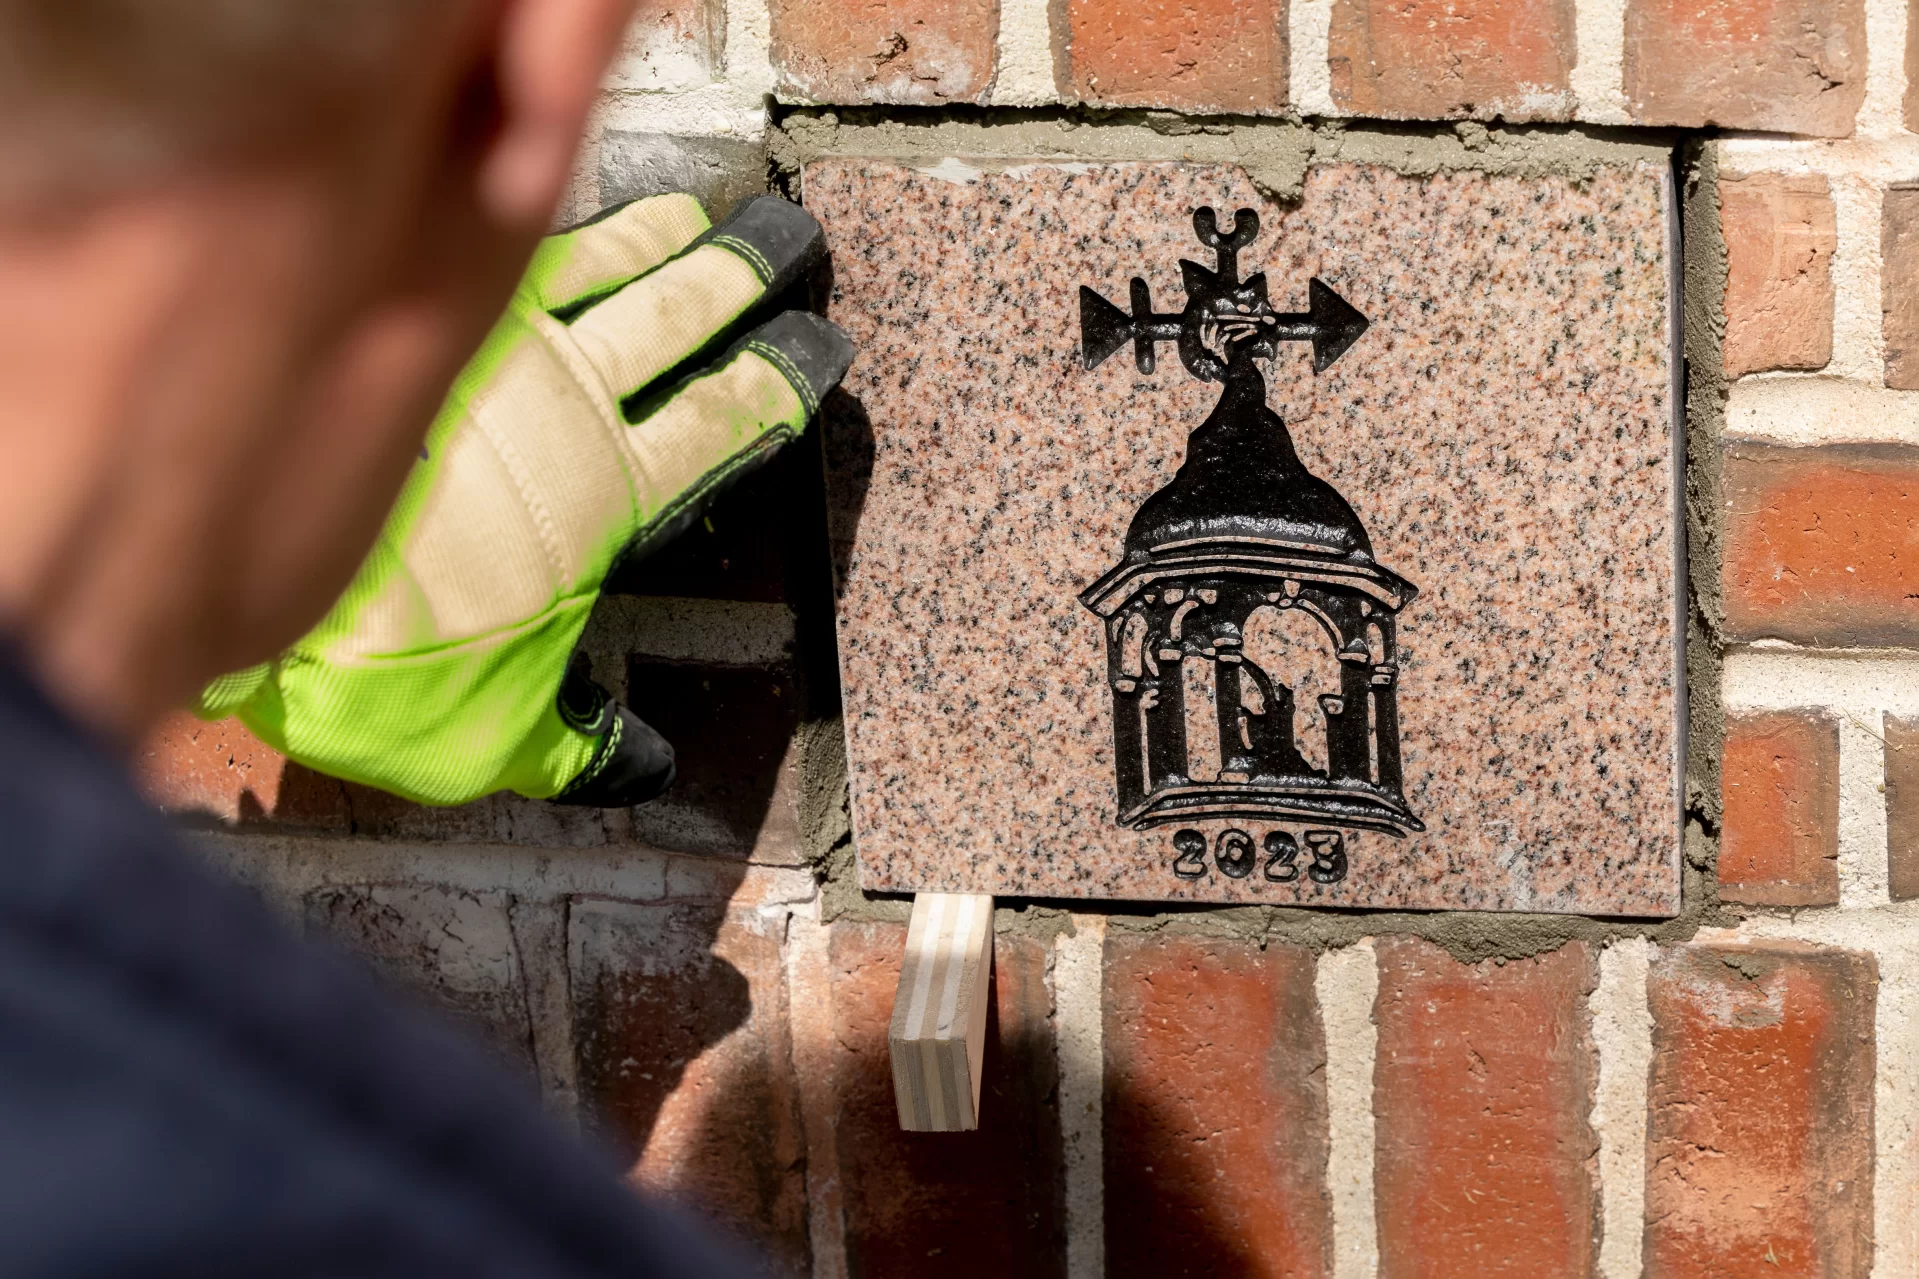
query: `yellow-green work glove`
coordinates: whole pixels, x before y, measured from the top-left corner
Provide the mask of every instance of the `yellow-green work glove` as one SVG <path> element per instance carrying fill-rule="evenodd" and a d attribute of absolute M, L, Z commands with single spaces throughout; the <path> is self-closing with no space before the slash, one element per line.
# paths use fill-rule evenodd
<path fill-rule="evenodd" d="M 645 803 L 672 781 L 673 751 L 656 733 L 594 685 L 576 645 L 607 573 L 624 557 L 639 556 L 680 530 L 719 489 L 798 435 L 852 358 L 846 336 L 819 316 L 791 310 L 739 335 L 759 307 L 814 267 L 825 252 L 819 224 L 799 206 L 768 196 L 745 201 L 717 227 L 688 195 L 641 199 L 543 242 L 504 316 L 455 383 L 374 549 L 339 603 L 311 633 L 271 662 L 220 679 L 206 689 L 197 710 L 209 719 L 235 713 L 260 739 L 310 768 L 430 804 L 458 804 L 497 790 L 607 807 Z"/>

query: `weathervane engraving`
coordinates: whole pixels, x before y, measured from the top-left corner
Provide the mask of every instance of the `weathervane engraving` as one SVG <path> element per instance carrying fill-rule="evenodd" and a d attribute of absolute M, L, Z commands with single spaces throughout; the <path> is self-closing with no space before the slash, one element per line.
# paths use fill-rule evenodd
<path fill-rule="evenodd" d="M 1224 234 L 1211 208 L 1193 213 L 1195 233 L 1217 256 L 1217 270 L 1180 260 L 1187 305 L 1177 316 L 1156 314 L 1144 279 L 1131 279 L 1131 317 L 1089 287 L 1080 289 L 1083 361 L 1092 370 L 1130 341 L 1140 373 L 1155 371 L 1157 342 L 1171 341 L 1193 377 L 1224 384 L 1215 409 L 1189 436 L 1185 461 L 1172 481 L 1141 504 L 1126 535 L 1123 560 L 1078 597 L 1103 620 L 1112 696 L 1119 824 L 1137 829 L 1214 818 L 1317 824 L 1400 836 L 1425 829 L 1403 798 L 1397 703 L 1396 620 L 1418 589 L 1374 560 L 1369 536 L 1347 499 L 1301 464 L 1284 422 L 1267 407 L 1258 359 L 1274 358 L 1282 341 L 1311 341 L 1315 374 L 1339 359 L 1368 328 L 1368 320 L 1321 280 L 1311 279 L 1306 313 L 1276 313 L 1269 301 L 1264 273 L 1238 279 L 1237 256 L 1259 232 L 1256 212 L 1241 208 Z M 1247 878 L 1262 861 L 1264 879 L 1298 880 L 1302 840 L 1310 857 L 1305 876 L 1322 884 L 1345 878 L 1348 859 L 1341 830 L 1269 831 L 1257 847 L 1250 832 L 1229 827 L 1212 844 L 1212 863 L 1228 878 Z M 1173 838 L 1173 874 L 1194 879 L 1208 873 L 1206 835 L 1183 828 Z"/>

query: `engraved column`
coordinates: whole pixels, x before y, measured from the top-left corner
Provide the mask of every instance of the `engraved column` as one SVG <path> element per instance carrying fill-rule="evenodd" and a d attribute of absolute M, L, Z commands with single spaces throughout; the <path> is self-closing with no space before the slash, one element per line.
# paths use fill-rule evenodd
<path fill-rule="evenodd" d="M 1341 692 L 1339 696 L 1322 695 L 1320 701 L 1326 717 L 1328 740 L 1328 771 L 1329 778 L 1371 780 L 1371 761 L 1367 736 L 1368 724 L 1369 668 L 1366 663 L 1352 660 L 1341 654 Z"/>
<path fill-rule="evenodd" d="M 1371 693 L 1373 700 L 1378 771 L 1377 784 L 1393 795 L 1402 797 L 1402 772 L 1396 702 L 1396 667 L 1391 663 L 1380 663 L 1371 669 Z"/>
<path fill-rule="evenodd" d="M 1148 793 L 1166 785 L 1179 785 L 1188 782 L 1188 764 L 1184 699 L 1183 653 L 1176 642 L 1158 648 L 1156 689 L 1147 699 L 1145 717 L 1147 743 Z"/>

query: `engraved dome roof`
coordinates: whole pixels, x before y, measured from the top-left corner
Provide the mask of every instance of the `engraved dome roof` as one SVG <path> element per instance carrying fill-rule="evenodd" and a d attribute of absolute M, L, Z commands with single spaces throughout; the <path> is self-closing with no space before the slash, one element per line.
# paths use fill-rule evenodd
<path fill-rule="evenodd" d="M 1212 541 L 1251 542 L 1371 562 L 1372 544 L 1355 510 L 1330 484 L 1308 472 L 1299 459 L 1283 421 L 1266 406 L 1264 381 L 1248 362 L 1234 369 L 1212 414 L 1189 436 L 1186 459 L 1172 481 L 1145 500 L 1133 518 L 1125 542 L 1127 560 L 1147 559 L 1162 549 Z"/>

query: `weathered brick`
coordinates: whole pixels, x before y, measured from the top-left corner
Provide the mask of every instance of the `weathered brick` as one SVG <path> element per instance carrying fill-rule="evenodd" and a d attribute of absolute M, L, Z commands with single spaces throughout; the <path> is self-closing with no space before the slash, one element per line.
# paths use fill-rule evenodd
<path fill-rule="evenodd" d="M 1303 1278 L 1331 1274 L 1332 1233 L 1326 1184 L 1327 1124 L 1324 1045 L 1315 993 L 1313 955 L 1299 948 L 1180 936 L 1112 933 L 1104 949 L 1104 1147 L 1106 1256 L 1112 1273 L 1164 1276 L 1281 1275 Z"/>
<path fill-rule="evenodd" d="M 183 711 L 170 714 L 151 732 L 136 753 L 136 771 L 143 790 L 150 800 L 173 814 L 214 818 L 229 825 L 273 821 L 292 827 L 345 830 L 352 824 L 348 797 L 342 783 L 290 762 L 252 735 L 237 719 L 207 722 Z"/>
<path fill-rule="evenodd" d="M 1882 266 L 1881 275 L 1882 329 L 1885 346 L 1885 385 L 1901 390 L 1919 389 L 1919 185 L 1901 184 L 1886 190 L 1882 210 Z"/>
<path fill-rule="evenodd" d="M 1919 717 L 1883 716 L 1883 732 L 1885 744 L 1885 799 L 1888 827 L 1889 891 L 1894 900 L 1906 900 L 1919 897 Z"/>
<path fill-rule="evenodd" d="M 560 805 L 502 792 L 463 805 L 440 807 L 420 805 L 371 787 L 350 783 L 345 786 L 353 835 L 373 839 L 543 845 L 555 847 L 596 847 L 608 842 L 603 810 Z"/>
<path fill-rule="evenodd" d="M 1837 841 L 1838 811 L 1838 725 L 1832 717 L 1809 710 L 1729 716 L 1727 721 L 1722 770 L 1723 826 L 1717 873 L 1720 895 L 1727 900 L 1754 904 L 1804 906 L 1838 902 Z"/>
<path fill-rule="evenodd" d="M 1874 1014 L 1877 980 L 1873 958 L 1862 953 L 1777 943 L 1747 947 L 1686 946 L 1664 950 L 1655 958 L 1649 983 L 1654 1055 L 1649 1092 L 1645 1259 L 1648 1279 L 1713 1279 L 1731 1275 L 1815 1275 L 1827 1279 L 1864 1279 L 1872 1265 Z"/>
<path fill-rule="evenodd" d="M 1591 1275 L 1596 1264 L 1597 1206 L 1591 1166 L 1598 1145 L 1588 1123 L 1596 1066 L 1586 1002 L 1596 980 L 1596 964 L 1588 947 L 1578 942 L 1535 958 L 1464 965 L 1430 942 L 1404 937 L 1380 942 L 1374 1108 L 1377 1115 L 1375 1189 L 1382 1277 L 1482 1275 L 1534 1279 Z"/>
<path fill-rule="evenodd" d="M 843 922 L 833 927 L 829 945 L 831 1008 L 800 1013 L 830 1016 L 833 1030 L 832 1096 L 849 1279 L 891 1279 L 895 1276 L 1059 1276 L 1064 1274 L 1064 1174 L 1046 946 L 1029 938 L 998 936 L 983 1071 L 980 1128 L 967 1133 L 906 1133 L 899 1129 L 886 1036 L 905 938 L 903 925 Z"/>
<path fill-rule="evenodd" d="M 1738 440 L 1727 446 L 1725 464 L 1726 521 L 1723 589 L 1727 632 L 1735 641 L 1773 638 L 1819 647 L 1919 646 L 1919 448 L 1893 445 L 1831 445 L 1796 449 Z"/>
<path fill-rule="evenodd" d="M 739 201 L 767 190 L 767 159 L 761 143 L 738 138 L 683 136 L 652 132 L 609 130 L 602 137 L 599 155 L 600 197 L 608 205 L 667 192 L 683 192 L 693 195 L 716 222 Z"/>
<path fill-rule="evenodd" d="M 724 7 L 721 0 L 639 0 L 631 23 L 609 73 L 608 88 L 620 90 L 670 90 L 691 88 L 711 81 L 720 62 L 724 36 Z"/>
<path fill-rule="evenodd" d="M 1644 124 L 1774 131 L 1825 137 L 1849 137 L 1864 94 L 1867 59 L 1863 0 L 1628 0 L 1623 85 L 1634 120 Z"/>
<path fill-rule="evenodd" d="M 1720 179 L 1721 216 L 1728 258 L 1728 273 L 1724 301 L 1726 318 L 1725 369 L 1730 377 L 1767 370 L 1810 370 L 1825 367 L 1832 355 L 1834 296 L 1830 265 L 1836 246 L 1836 215 L 1825 177 L 1817 175 L 1760 174 Z"/>
<path fill-rule="evenodd" d="M 522 961 L 510 921 L 511 899 L 505 893 L 474 893 L 442 885 L 335 885 L 310 891 L 304 902 L 306 924 L 365 956 L 395 983 L 443 1009 L 519 1071 L 531 1077 L 533 1071 L 532 1029 Z"/>
<path fill-rule="evenodd" d="M 825 102 L 927 105 L 982 101 L 995 73 L 999 14 L 996 0 L 771 0 L 771 53 L 783 93 Z"/>
<path fill-rule="evenodd" d="M 1576 51 L 1574 4 L 1568 0 L 1334 0 L 1328 57 L 1333 99 L 1340 109 L 1362 115 L 1414 119 L 1473 117 L 1515 120 L 1561 120 L 1570 118 L 1576 104 L 1568 86 Z"/>
<path fill-rule="evenodd" d="M 1284 0 L 1067 0 L 1053 7 L 1053 37 L 1063 92 L 1080 101 L 1111 106 L 1149 106 L 1201 112 L 1270 113 L 1285 110 L 1288 98 L 1287 6 Z"/>
<path fill-rule="evenodd" d="M 752 910 L 730 910 L 724 901 L 641 904 L 581 899 L 569 911 L 568 936 L 579 1086 L 589 1120 L 632 1158 L 634 1180 L 752 1239 L 780 1274 L 799 1276 L 811 1273 L 807 1233 L 803 1138 L 791 1062 L 781 948 L 778 934 Z"/>

